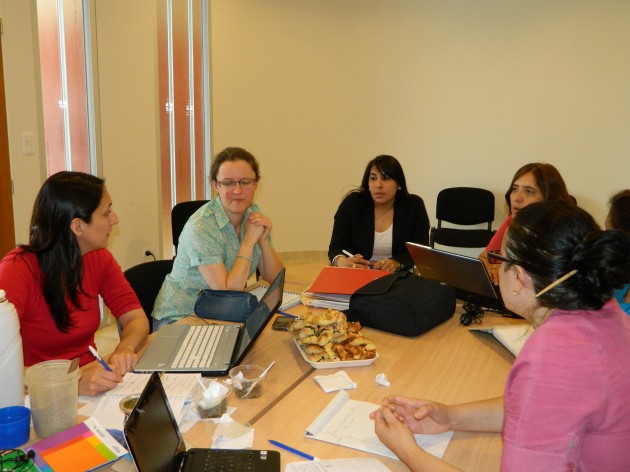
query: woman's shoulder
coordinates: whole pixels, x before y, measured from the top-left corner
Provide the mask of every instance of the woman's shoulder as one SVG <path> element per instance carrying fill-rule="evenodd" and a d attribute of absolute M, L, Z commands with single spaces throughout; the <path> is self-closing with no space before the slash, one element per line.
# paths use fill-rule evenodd
<path fill-rule="evenodd" d="M 340 204 L 340 208 L 349 207 L 353 207 L 362 206 L 372 203 L 372 199 L 368 192 L 363 191 L 359 190 L 353 190 L 345 195 L 342 200 Z"/>
<path fill-rule="evenodd" d="M 16 247 L 10 251 L 4 256 L 0 262 L 1 265 L 10 264 L 17 264 L 31 267 L 35 265 L 39 266 L 36 254 L 25 250 L 21 247 Z"/>
<path fill-rule="evenodd" d="M 405 195 L 401 195 L 396 199 L 396 203 L 398 206 L 410 208 L 425 207 L 424 201 L 419 195 L 413 194 L 409 194 Z"/>

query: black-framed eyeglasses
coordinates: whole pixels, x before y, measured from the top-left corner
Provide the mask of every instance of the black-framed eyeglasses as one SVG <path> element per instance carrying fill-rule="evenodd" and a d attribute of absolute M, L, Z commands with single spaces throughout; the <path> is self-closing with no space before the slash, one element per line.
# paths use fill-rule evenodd
<path fill-rule="evenodd" d="M 242 179 L 240 180 L 229 180 L 217 181 L 217 185 L 224 188 L 229 189 L 234 189 L 238 183 L 242 188 L 249 188 L 253 186 L 253 185 L 257 183 L 257 179 Z"/>
<path fill-rule="evenodd" d="M 510 264 L 517 264 L 517 261 L 501 254 L 500 250 L 493 250 L 487 252 L 487 258 L 490 264 L 499 264 L 504 262 Z"/>

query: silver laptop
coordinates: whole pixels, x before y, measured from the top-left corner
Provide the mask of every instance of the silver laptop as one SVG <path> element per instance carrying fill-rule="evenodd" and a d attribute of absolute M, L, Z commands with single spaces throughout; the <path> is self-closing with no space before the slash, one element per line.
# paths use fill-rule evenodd
<path fill-rule="evenodd" d="M 167 397 L 158 373 L 154 371 L 124 426 L 124 434 L 128 449 L 139 472 L 156 472 L 234 470 L 262 472 L 280 472 L 280 455 L 278 451 L 245 449 L 215 449 L 195 448 L 187 450 L 183 439 L 169 405 Z"/>
<path fill-rule="evenodd" d="M 421 245 L 407 241 L 406 245 L 419 274 L 423 277 L 440 281 L 456 289 L 457 298 L 467 300 L 484 307 L 505 314 L 512 314 L 504 305 L 497 287 L 493 283 L 482 260 L 480 259 L 444 251 Z"/>
<path fill-rule="evenodd" d="M 211 323 L 200 325 L 173 324 L 164 326 L 158 330 L 149 346 L 134 369 L 135 372 L 199 372 L 205 375 L 217 376 L 226 375 L 231 367 L 239 364 L 270 320 L 282 302 L 285 270 L 283 268 L 243 324 L 237 323 Z"/>

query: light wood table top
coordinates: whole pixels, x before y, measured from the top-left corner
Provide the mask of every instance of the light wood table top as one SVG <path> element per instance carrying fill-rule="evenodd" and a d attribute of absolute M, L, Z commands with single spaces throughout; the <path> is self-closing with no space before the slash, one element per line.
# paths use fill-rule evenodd
<path fill-rule="evenodd" d="M 514 357 L 489 334 L 470 331 L 459 324 L 458 317 L 454 317 L 443 324 L 416 338 L 408 338 L 365 328 L 362 333 L 375 342 L 380 357 L 370 366 L 349 368 L 345 371 L 359 387 L 349 391 L 350 398 L 379 404 L 386 395 L 397 394 L 434 400 L 446 403 L 458 403 L 494 397 L 502 395 L 505 381 Z M 268 439 L 274 439 L 320 458 L 376 457 L 395 471 L 408 469 L 398 461 L 315 440 L 304 438 L 303 432 L 333 397 L 334 393 L 326 394 L 313 379 L 313 375 L 333 373 L 340 369 L 326 370 L 317 369 L 291 391 L 256 423 L 255 448 L 269 448 Z M 446 461 L 468 471 L 488 471 L 499 470 L 501 450 L 501 434 L 456 432 L 451 440 L 444 457 Z M 375 376 L 383 372 L 391 383 L 390 388 L 376 384 Z M 281 451 L 283 464 L 301 459 L 293 454 Z M 486 316 L 489 321 L 499 316 Z"/>
<path fill-rule="evenodd" d="M 367 328 L 361 331 L 375 342 L 379 358 L 370 366 L 348 368 L 346 372 L 359 387 L 348 392 L 351 398 L 379 404 L 384 396 L 398 394 L 434 400 L 446 403 L 458 403 L 494 397 L 502 395 L 506 378 L 515 358 L 497 340 L 487 333 L 471 332 L 459 323 L 457 314 L 436 328 L 418 337 L 408 338 Z M 334 373 L 339 369 L 314 369 L 301 357 L 288 332 L 271 330 L 271 322 L 245 359 L 245 363 L 253 363 L 266 367 L 272 360 L 276 362 L 264 382 L 260 398 L 240 400 L 231 395 L 228 404 L 236 408 L 235 420 L 252 424 L 255 429 L 254 447 L 261 449 L 276 449 L 268 443 L 268 439 L 274 439 L 323 459 L 358 457 L 370 457 L 379 459 L 394 471 L 406 471 L 406 467 L 399 461 L 315 440 L 305 438 L 303 432 L 334 396 L 323 391 L 312 377 Z M 500 434 L 455 432 L 443 457 L 446 461 L 467 471 L 499 471 L 502 444 Z M 325 263 L 319 262 L 287 267 L 285 290 L 302 292 L 314 279 Z M 183 436 L 190 447 L 210 447 L 214 425 L 210 422 L 199 422 Z M 524 322 L 486 313 L 483 324 L 512 323 Z M 304 460 L 281 449 L 282 471 L 287 463 Z M 390 388 L 376 384 L 375 376 L 383 372 L 391 383 Z M 316 309 L 299 305 L 288 311 L 297 315 Z"/>

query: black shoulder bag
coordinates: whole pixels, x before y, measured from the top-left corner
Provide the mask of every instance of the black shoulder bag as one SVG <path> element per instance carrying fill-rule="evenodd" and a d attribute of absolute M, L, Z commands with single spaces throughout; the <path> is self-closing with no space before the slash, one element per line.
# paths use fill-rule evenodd
<path fill-rule="evenodd" d="M 375 280 L 358 289 L 351 297 L 347 317 L 351 321 L 358 321 L 364 326 L 409 337 L 417 336 L 429 330 L 450 318 L 455 313 L 456 301 L 455 290 L 449 286 L 433 280 L 424 278 L 407 271 L 393 273 Z"/>

